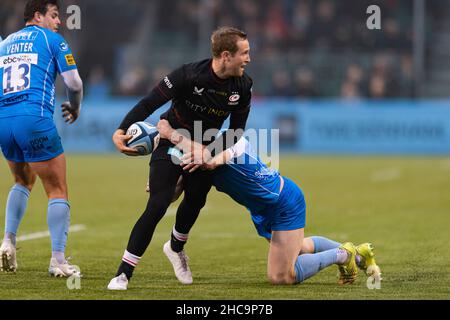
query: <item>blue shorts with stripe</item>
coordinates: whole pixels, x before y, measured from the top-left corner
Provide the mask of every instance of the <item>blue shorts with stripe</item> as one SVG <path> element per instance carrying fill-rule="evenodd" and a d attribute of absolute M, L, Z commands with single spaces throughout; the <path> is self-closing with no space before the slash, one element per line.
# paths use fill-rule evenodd
<path fill-rule="evenodd" d="M 38 162 L 50 160 L 58 156 L 64 152 L 59 134 L 53 120 L 49 118 L 32 116 L 15 116 L 13 117 L 0 118 L 0 147 L 5 158 L 10 161 L 19 163 L 28 162 Z"/>
<path fill-rule="evenodd" d="M 251 213 L 252 219 L 259 235 L 270 240 L 272 231 L 287 231 L 299 229 L 305 227 L 306 213 L 306 204 L 302 190 L 291 180 L 283 176 L 284 180 L 284 186 L 278 201 L 275 205 L 269 207 L 262 212 L 258 213 Z"/>

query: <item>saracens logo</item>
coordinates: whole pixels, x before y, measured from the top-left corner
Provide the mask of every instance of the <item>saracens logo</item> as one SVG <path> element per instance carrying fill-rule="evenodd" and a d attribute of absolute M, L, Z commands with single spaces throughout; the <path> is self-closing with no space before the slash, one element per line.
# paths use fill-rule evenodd
<path fill-rule="evenodd" d="M 236 102 L 240 99 L 240 95 L 239 94 L 235 94 L 231 96 L 230 95 L 229 101 L 232 102 Z"/>

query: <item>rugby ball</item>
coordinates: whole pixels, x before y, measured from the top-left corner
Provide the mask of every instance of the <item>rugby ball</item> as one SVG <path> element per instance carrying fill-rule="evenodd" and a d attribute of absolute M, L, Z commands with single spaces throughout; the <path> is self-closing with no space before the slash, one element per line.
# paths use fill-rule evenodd
<path fill-rule="evenodd" d="M 149 155 L 155 150 L 158 145 L 160 137 L 159 133 L 156 127 L 151 124 L 141 121 L 143 122 L 137 122 L 131 125 L 125 134 L 133 136 L 127 143 L 127 147 L 134 148 L 138 151 L 139 155 Z"/>

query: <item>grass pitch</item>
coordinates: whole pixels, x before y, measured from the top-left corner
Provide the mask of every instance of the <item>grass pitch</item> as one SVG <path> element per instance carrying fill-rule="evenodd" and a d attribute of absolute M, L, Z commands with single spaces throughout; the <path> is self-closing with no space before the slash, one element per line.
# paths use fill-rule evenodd
<path fill-rule="evenodd" d="M 384 279 L 379 290 L 369 290 L 365 285 L 366 278 L 362 273 L 354 285 L 342 287 L 336 284 L 337 267 L 331 266 L 298 286 L 271 286 L 266 279 L 267 242 L 257 236 L 248 213 L 225 195 L 212 190 L 207 203 L 191 233 L 187 249 L 195 283 L 189 287 L 180 285 L 174 275 L 170 264 L 162 253 L 162 246 L 169 236 L 175 217 L 176 206 L 172 206 L 158 226 L 155 235 L 126 292 L 111 292 L 106 290 L 106 285 L 115 274 L 132 228 L 145 207 L 147 196 L 144 191 L 148 170 L 148 158 L 130 158 L 118 155 L 100 156 L 68 155 L 68 177 L 71 207 L 71 225 L 84 225 L 86 229 L 69 234 L 67 253 L 72 257 L 72 263 L 80 266 L 83 274 L 80 290 L 68 290 L 65 279 L 50 278 L 47 274 L 50 252 L 50 239 L 46 237 L 19 242 L 18 260 L 19 268 L 17 274 L 0 274 L 0 299 L 262 299 L 450 299 L 450 252 L 448 248 L 450 219 L 450 158 L 343 157 L 284 157 L 281 162 L 281 173 L 295 180 L 303 190 L 307 201 L 307 220 L 306 235 L 322 235 L 338 241 L 372 242 L 375 247 L 377 260 L 382 269 Z M 19 236 L 47 230 L 46 219 L 47 200 L 39 182 L 33 191 L 24 220 L 19 231 Z M 0 209 L 3 213 L 6 199 L 11 183 L 11 178 L 5 161 L 0 161 Z"/>

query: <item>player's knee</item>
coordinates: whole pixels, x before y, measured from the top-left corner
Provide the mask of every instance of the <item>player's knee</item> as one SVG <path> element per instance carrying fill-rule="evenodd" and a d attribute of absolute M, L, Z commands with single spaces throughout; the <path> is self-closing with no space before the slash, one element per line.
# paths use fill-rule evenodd
<path fill-rule="evenodd" d="M 14 183 L 26 188 L 30 191 L 32 191 L 34 185 L 37 177 L 33 176 L 26 179 L 25 179 L 21 177 L 15 176 Z"/>
<path fill-rule="evenodd" d="M 196 195 L 191 193 L 192 194 L 187 194 L 186 193 L 185 200 L 189 202 L 191 208 L 201 209 L 205 206 L 206 202 L 206 196 L 201 195 L 201 196 Z"/>
<path fill-rule="evenodd" d="M 19 180 L 16 179 L 15 182 L 16 185 L 20 185 L 20 186 L 25 188 L 31 192 L 33 188 L 34 184 L 34 182 L 29 182 L 27 183 L 23 181 Z"/>
<path fill-rule="evenodd" d="M 285 285 L 292 284 L 295 282 L 291 275 L 290 276 L 289 272 L 276 272 L 278 273 L 273 272 L 269 272 L 268 275 L 269 282 L 274 285 Z"/>
<path fill-rule="evenodd" d="M 152 212 L 165 212 L 170 205 L 172 200 L 172 196 L 171 195 L 159 194 L 154 195 L 152 194 L 149 199 L 147 207 L 147 211 Z"/>
<path fill-rule="evenodd" d="M 47 191 L 48 198 L 51 199 L 68 199 L 68 195 L 67 188 L 61 187 L 55 187 Z"/>
<path fill-rule="evenodd" d="M 315 252 L 314 243 L 312 239 L 310 238 L 305 238 L 302 243 L 301 254 L 306 254 L 310 253 L 310 254 Z"/>

